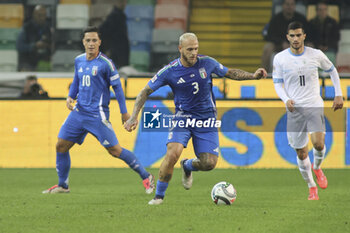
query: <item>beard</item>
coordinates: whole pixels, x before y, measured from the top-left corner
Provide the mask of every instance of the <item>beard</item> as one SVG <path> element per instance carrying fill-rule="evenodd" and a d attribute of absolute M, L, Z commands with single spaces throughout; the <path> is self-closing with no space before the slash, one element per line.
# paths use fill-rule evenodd
<path fill-rule="evenodd" d="M 186 56 L 185 55 L 184 53 L 181 53 L 182 58 L 186 61 L 186 63 L 190 64 L 192 67 L 197 61 L 197 59 L 191 60 Z"/>
<path fill-rule="evenodd" d="M 291 46 L 293 49 L 298 50 L 302 48 L 302 44 L 295 45 L 291 44 Z"/>

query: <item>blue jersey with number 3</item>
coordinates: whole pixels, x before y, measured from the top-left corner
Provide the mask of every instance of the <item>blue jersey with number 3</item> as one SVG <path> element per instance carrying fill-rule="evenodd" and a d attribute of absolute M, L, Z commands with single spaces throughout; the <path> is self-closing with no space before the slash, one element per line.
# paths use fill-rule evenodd
<path fill-rule="evenodd" d="M 86 53 L 76 56 L 75 63 L 75 74 L 72 86 L 70 89 L 69 96 L 74 99 L 77 97 L 77 102 L 76 107 L 78 111 L 97 117 L 100 116 L 101 118 L 108 119 L 109 117 L 110 90 L 110 86 L 115 86 L 120 85 L 119 75 L 113 63 L 106 55 L 99 53 L 95 59 L 91 60 L 86 60 Z"/>
<path fill-rule="evenodd" d="M 211 57 L 198 55 L 198 61 L 191 67 L 184 67 L 181 63 L 180 58 L 173 61 L 161 69 L 148 83 L 149 87 L 154 91 L 160 87 L 166 85 L 170 86 L 174 94 L 174 99 L 176 110 L 176 112 L 181 111 L 192 116 L 193 117 L 201 119 L 215 117 L 216 113 L 216 106 L 214 96 L 212 92 L 212 79 L 211 74 L 214 73 L 220 77 L 224 76 L 227 73 L 228 69 Z"/>

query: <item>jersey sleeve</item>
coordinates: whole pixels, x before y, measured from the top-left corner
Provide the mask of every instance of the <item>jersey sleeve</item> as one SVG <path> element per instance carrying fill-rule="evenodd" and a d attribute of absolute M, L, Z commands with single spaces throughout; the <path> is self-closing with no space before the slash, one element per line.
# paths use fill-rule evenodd
<path fill-rule="evenodd" d="M 214 67 L 213 72 L 214 73 L 218 76 L 221 77 L 225 76 L 228 70 L 228 68 L 224 66 L 220 63 L 214 59 L 210 59 L 212 64 L 213 64 Z"/>
<path fill-rule="evenodd" d="M 77 63 L 75 59 L 75 69 L 73 81 L 71 85 L 70 86 L 69 92 L 68 96 L 69 96 L 73 99 L 75 99 L 77 96 L 79 88 L 79 81 L 77 69 Z"/>
<path fill-rule="evenodd" d="M 124 92 L 119 78 L 115 80 L 117 84 L 112 86 L 115 93 L 116 100 L 117 100 L 119 105 L 120 111 L 122 114 L 127 113 L 127 110 L 126 105 Z"/>
<path fill-rule="evenodd" d="M 115 93 L 116 100 L 117 100 L 119 105 L 120 111 L 123 114 L 127 112 L 127 108 L 126 107 L 124 91 L 123 91 L 120 79 L 120 76 L 114 64 L 111 60 L 107 60 L 109 61 L 106 64 L 106 75 L 109 80 L 110 84 L 112 87 Z"/>
<path fill-rule="evenodd" d="M 326 72 L 330 72 L 335 68 L 333 64 L 325 54 L 320 50 L 318 50 L 319 56 L 318 55 L 320 68 Z"/>
<path fill-rule="evenodd" d="M 152 79 L 148 82 L 148 86 L 154 91 L 155 91 L 159 88 L 168 84 L 167 79 L 167 78 L 170 74 L 170 67 L 171 66 L 167 65 L 157 72 L 158 73 L 154 75 Z"/>
<path fill-rule="evenodd" d="M 108 63 L 106 63 L 106 75 L 109 80 L 111 86 L 115 86 L 119 84 L 117 83 L 120 83 L 120 77 L 118 72 L 115 66 L 111 60 L 110 59 Z"/>
<path fill-rule="evenodd" d="M 278 56 L 276 55 L 273 60 L 273 71 L 272 73 L 273 83 L 282 83 L 284 82 L 283 77 L 283 70 L 278 60 Z"/>
<path fill-rule="evenodd" d="M 283 71 L 282 67 L 279 62 L 279 56 L 276 55 L 274 58 L 273 63 L 273 69 L 272 76 L 275 89 L 276 92 L 280 99 L 285 103 L 289 100 L 289 98 L 283 86 L 284 84 L 283 75 Z"/>

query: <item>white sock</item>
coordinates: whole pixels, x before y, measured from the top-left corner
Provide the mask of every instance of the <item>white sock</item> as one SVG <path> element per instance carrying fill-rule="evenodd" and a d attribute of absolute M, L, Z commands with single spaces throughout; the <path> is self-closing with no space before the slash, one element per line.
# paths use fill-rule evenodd
<path fill-rule="evenodd" d="M 311 187 L 315 187 L 316 185 L 316 183 L 314 181 L 311 169 L 311 163 L 309 157 L 303 160 L 300 160 L 297 156 L 297 161 L 300 172 L 303 178 L 307 183 L 309 188 Z"/>
<path fill-rule="evenodd" d="M 314 148 L 313 149 L 314 160 L 313 167 L 315 169 L 320 169 L 320 166 L 323 160 L 324 160 L 324 156 L 326 151 L 326 147 L 324 144 L 324 147 L 322 151 L 319 151 Z"/>

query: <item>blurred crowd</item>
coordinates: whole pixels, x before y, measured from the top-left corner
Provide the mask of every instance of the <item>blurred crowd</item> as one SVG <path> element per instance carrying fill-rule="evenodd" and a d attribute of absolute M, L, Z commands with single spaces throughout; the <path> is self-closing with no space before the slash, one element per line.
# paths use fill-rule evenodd
<path fill-rule="evenodd" d="M 273 15 L 269 22 L 264 28 L 263 33 L 266 43 L 263 49 L 262 60 L 262 66 L 271 73 L 271 62 L 274 54 L 289 47 L 289 44 L 286 38 L 286 29 L 289 23 L 293 21 L 299 21 L 306 27 L 306 45 L 321 50 L 335 63 L 334 59 L 336 54 L 338 51 L 338 43 L 340 39 L 340 26 L 336 19 L 328 14 L 328 1 L 307 1 L 307 3 L 314 3 L 316 6 L 316 15 L 308 20 L 305 16 L 296 10 L 296 0 L 285 0 L 281 1 L 277 0 L 276 2 L 277 6 L 280 2 L 282 8 L 280 12 Z M 335 4 L 335 1 L 331 2 Z"/>

